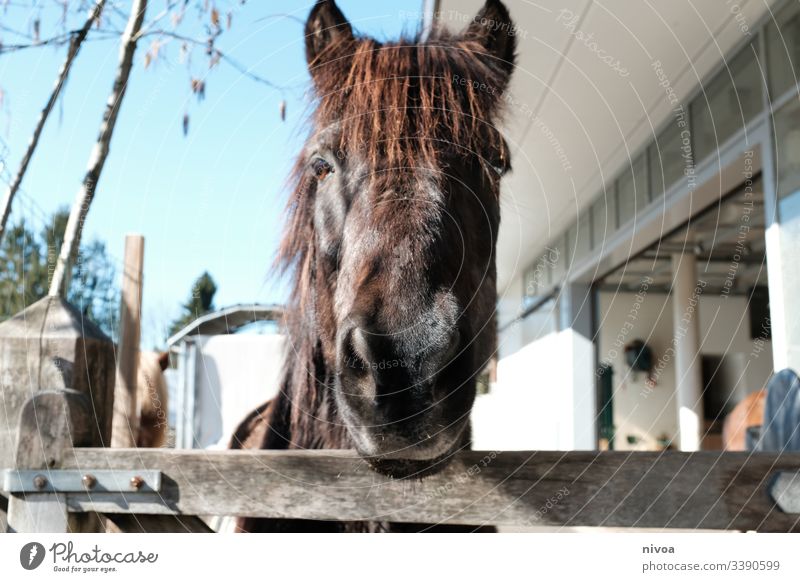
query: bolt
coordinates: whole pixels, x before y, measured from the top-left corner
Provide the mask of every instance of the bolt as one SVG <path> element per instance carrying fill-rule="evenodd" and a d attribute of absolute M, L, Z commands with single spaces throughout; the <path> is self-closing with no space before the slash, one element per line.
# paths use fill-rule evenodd
<path fill-rule="evenodd" d="M 95 486 L 97 481 L 95 477 L 91 474 L 87 474 L 82 477 L 82 483 L 86 489 L 91 489 Z"/>
<path fill-rule="evenodd" d="M 40 490 L 45 488 L 47 484 L 47 479 L 42 475 L 36 475 L 33 480 L 33 483 L 35 488 Z"/>
<path fill-rule="evenodd" d="M 139 490 L 144 484 L 144 479 L 139 476 L 135 476 L 130 479 L 130 484 L 133 489 Z"/>

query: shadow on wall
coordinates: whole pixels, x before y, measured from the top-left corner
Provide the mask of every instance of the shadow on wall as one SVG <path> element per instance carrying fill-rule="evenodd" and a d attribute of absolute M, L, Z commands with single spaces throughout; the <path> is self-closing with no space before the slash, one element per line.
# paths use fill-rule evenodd
<path fill-rule="evenodd" d="M 196 336 L 197 354 L 194 373 L 195 401 L 193 413 L 190 423 L 195 448 L 226 448 L 231 435 L 243 418 L 256 407 L 277 394 L 286 345 L 283 335 L 227 334 L 211 336 Z M 180 406 L 181 399 L 178 394 L 181 375 L 189 372 L 180 369 L 167 376 L 175 406 Z M 176 414 L 176 423 L 180 423 L 180 414 Z"/>

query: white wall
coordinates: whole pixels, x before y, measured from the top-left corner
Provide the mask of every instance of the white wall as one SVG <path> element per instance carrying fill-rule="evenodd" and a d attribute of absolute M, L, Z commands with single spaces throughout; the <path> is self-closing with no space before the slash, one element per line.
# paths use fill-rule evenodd
<path fill-rule="evenodd" d="M 285 339 L 282 335 L 230 334 L 232 335 L 199 336 L 196 375 L 195 431 L 198 447 L 226 447 L 233 431 L 242 419 L 254 408 L 277 394 L 279 387 L 279 378 L 284 356 Z"/>
<path fill-rule="evenodd" d="M 497 371 L 497 380 L 488 394 L 477 396 L 471 417 L 472 423 L 473 448 L 479 450 L 506 450 L 559 449 L 559 423 L 554 412 L 563 402 L 559 389 L 558 369 L 551 363 L 557 360 L 564 340 L 556 333 L 552 333 L 527 345 L 510 355 L 499 360 Z"/>
<path fill-rule="evenodd" d="M 591 420 L 595 413 L 594 386 L 590 378 L 576 377 L 585 371 L 580 364 L 592 357 L 593 347 L 590 341 L 570 330 L 551 332 L 529 343 L 514 353 L 499 360 L 497 372 L 497 381 L 488 394 L 477 397 L 472 413 L 473 437 L 473 448 L 479 450 L 569 450 L 594 448 L 594 425 Z M 583 422 L 588 414 L 590 422 Z"/>
<path fill-rule="evenodd" d="M 614 370 L 614 420 L 616 427 L 615 448 L 619 450 L 644 450 L 657 448 L 657 439 L 662 435 L 673 438 L 677 431 L 677 414 L 672 396 L 675 385 L 674 361 L 664 355 L 673 339 L 671 300 L 666 294 L 646 293 L 643 301 L 637 302 L 635 293 L 599 293 L 599 361 L 610 363 Z M 700 298 L 698 310 L 703 354 L 723 356 L 731 363 L 731 369 L 738 370 L 729 376 L 734 383 L 741 374 L 741 381 L 733 389 L 737 399 L 762 387 L 772 373 L 772 356 L 770 342 L 765 342 L 760 353 L 755 350 L 756 344 L 750 337 L 746 298 L 735 296 L 725 297 L 706 295 Z M 625 343 L 635 339 L 642 339 L 653 349 L 656 365 L 661 368 L 654 388 L 648 390 L 643 373 L 633 374 L 625 364 L 623 351 L 615 346 L 619 337 Z M 627 442 L 627 435 L 636 435 L 642 441 L 632 445 Z"/>

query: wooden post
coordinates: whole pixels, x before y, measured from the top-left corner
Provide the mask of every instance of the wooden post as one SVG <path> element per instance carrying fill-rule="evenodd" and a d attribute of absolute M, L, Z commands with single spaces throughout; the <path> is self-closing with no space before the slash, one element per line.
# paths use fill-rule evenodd
<path fill-rule="evenodd" d="M 0 468 L 14 467 L 14 452 L 19 426 L 20 413 L 25 402 L 39 390 L 73 389 L 83 393 L 92 404 L 93 419 L 90 424 L 93 434 L 92 442 L 97 446 L 109 446 L 111 439 L 111 428 L 115 374 L 115 348 L 110 339 L 76 308 L 59 297 L 45 297 L 12 318 L 0 324 L 0 428 Z"/>
<path fill-rule="evenodd" d="M 111 439 L 111 424 L 115 369 L 114 347 L 110 339 L 78 310 L 59 297 L 45 297 L 15 316 L 0 324 L 0 428 L 0 469 L 14 466 L 15 443 L 18 436 L 20 413 L 27 399 L 41 390 L 74 389 L 83 394 L 92 405 L 93 417 L 88 425 L 93 434 L 91 441 L 94 446 L 109 446 Z M 0 531 L 6 531 L 8 506 L 14 504 L 0 491 Z"/>
<path fill-rule="evenodd" d="M 42 475 L 45 479 L 51 470 L 61 468 L 67 456 L 71 454 L 74 446 L 85 446 L 93 444 L 93 418 L 90 404 L 85 394 L 72 390 L 39 391 L 26 401 L 21 410 L 15 460 L 16 468 L 22 470 L 42 470 Z M 97 530 L 97 520 L 86 514 L 69 514 L 64 493 L 37 493 L 30 495 L 23 494 L 11 494 L 8 506 L 8 531 L 26 533 L 59 533 Z"/>
<path fill-rule="evenodd" d="M 112 428 L 112 447 L 127 448 L 135 446 L 138 432 L 137 380 L 140 334 L 143 268 L 144 238 L 140 235 L 127 235 L 125 241 L 124 269 L 121 302 L 120 329 L 117 376 L 115 386 Z"/>

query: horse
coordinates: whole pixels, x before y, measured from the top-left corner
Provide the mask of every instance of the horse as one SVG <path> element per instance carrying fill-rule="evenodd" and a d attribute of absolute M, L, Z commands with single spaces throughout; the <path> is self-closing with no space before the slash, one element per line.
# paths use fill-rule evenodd
<path fill-rule="evenodd" d="M 758 427 L 763 425 L 764 413 L 767 390 L 761 389 L 748 395 L 738 403 L 730 413 L 723 419 L 722 440 L 724 450 L 733 451 L 746 451 L 746 437 L 747 429 L 751 427 Z"/>
<path fill-rule="evenodd" d="M 501 178 L 510 170 L 509 148 L 498 126 L 515 60 L 516 30 L 506 7 L 498 0 L 489 0 L 459 35 L 435 28 L 426 35 L 387 43 L 356 34 L 333 0 L 321 0 L 313 6 L 305 26 L 305 50 L 316 108 L 311 116 L 311 132 L 295 166 L 284 231 L 276 262 L 279 273 L 291 275 L 292 293 L 286 312 L 287 352 L 279 395 L 252 412 L 236 430 L 230 448 L 291 449 L 354 449 L 375 472 L 397 479 L 419 479 L 443 470 L 457 453 L 471 446 L 469 418 L 476 392 L 476 378 L 496 352 L 496 243 L 500 218 L 499 198 Z M 415 526 L 244 518 L 238 522 L 237 531 L 402 531 Z"/>
<path fill-rule="evenodd" d="M 139 353 L 137 375 L 137 401 L 139 408 L 139 426 L 136 436 L 136 447 L 158 448 L 167 445 L 168 421 L 167 415 L 168 403 L 168 394 L 166 382 L 163 372 L 169 365 L 168 352 L 154 352 L 148 351 Z"/>

